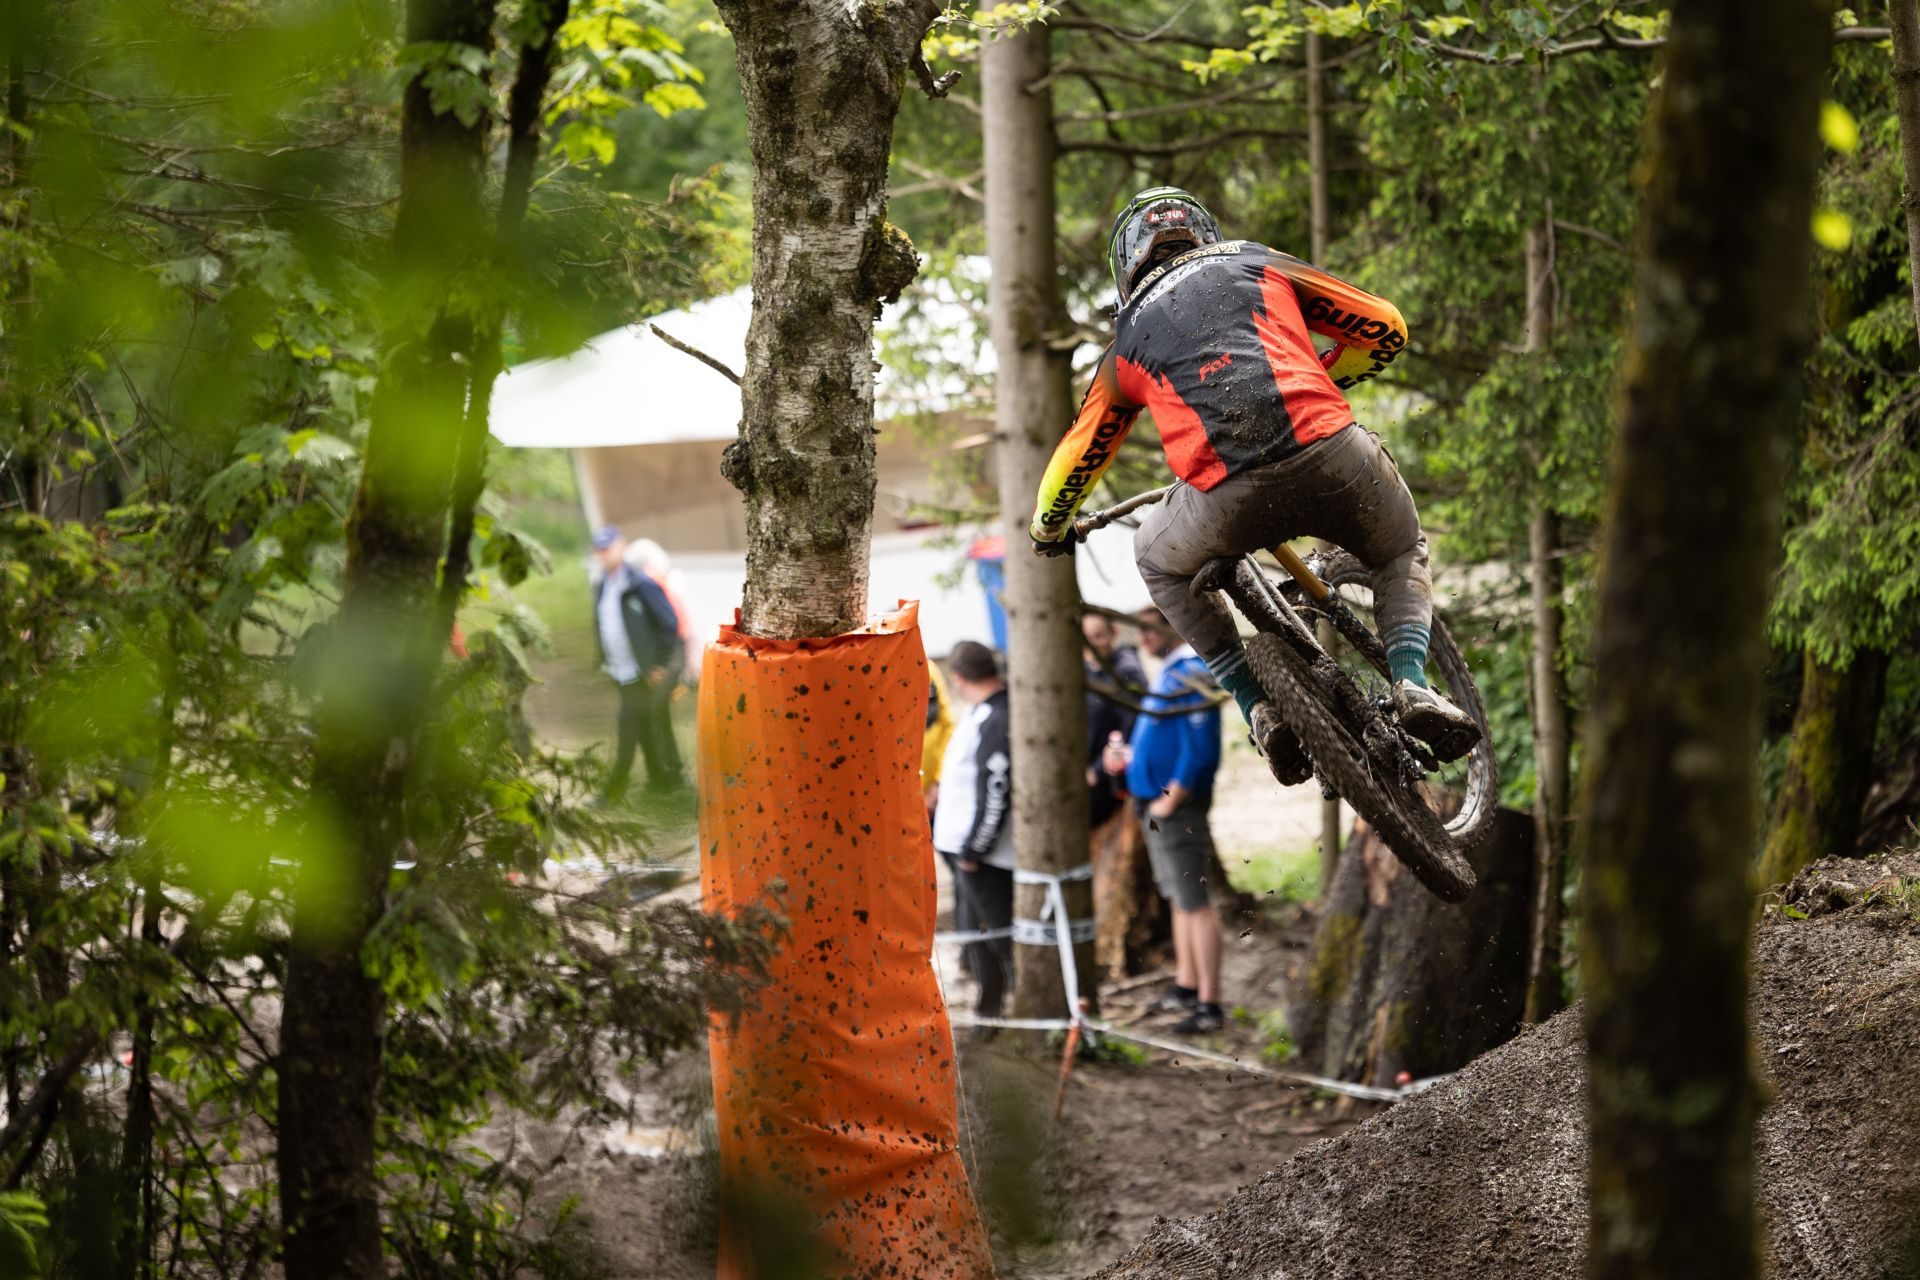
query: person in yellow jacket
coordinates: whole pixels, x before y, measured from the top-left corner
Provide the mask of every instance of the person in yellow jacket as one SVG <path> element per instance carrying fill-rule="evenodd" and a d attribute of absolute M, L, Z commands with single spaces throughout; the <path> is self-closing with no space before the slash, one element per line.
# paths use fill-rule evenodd
<path fill-rule="evenodd" d="M 935 805 L 943 755 L 954 730 L 954 723 L 942 677 L 937 665 L 929 663 L 930 688 L 926 715 L 921 764 L 921 779 L 929 822 Z"/>

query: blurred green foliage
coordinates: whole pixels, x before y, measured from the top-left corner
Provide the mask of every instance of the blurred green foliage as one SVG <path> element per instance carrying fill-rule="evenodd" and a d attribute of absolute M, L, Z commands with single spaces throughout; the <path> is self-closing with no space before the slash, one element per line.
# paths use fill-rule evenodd
<path fill-rule="evenodd" d="M 343 856 L 341 816 L 312 791 L 316 704 L 355 658 L 323 643 L 338 604 L 373 395 L 402 308 L 390 269 L 401 87 L 422 73 L 439 108 L 497 131 L 536 4 L 502 3 L 490 47 L 402 45 L 396 6 L 374 0 L 94 0 L 7 6 L 0 27 L 10 69 L 0 176 L 0 1071 L 6 1123 L 0 1144 L 0 1274 L 245 1277 L 268 1274 L 279 1244 L 274 1165 L 277 1033 L 293 885 L 313 893 Z M 588 1275 L 593 1265 L 570 1209 L 533 1210 L 545 1165 L 486 1154 L 477 1134 L 495 1113 L 604 1115 L 615 1077 L 701 1036 L 707 1015 L 747 1001 L 780 929 L 768 910 L 728 923 L 674 903 L 635 910 L 619 885 L 555 890 L 550 857 L 647 858 L 657 829 L 634 814 L 591 806 L 599 765 L 536 745 L 521 713 L 539 627 L 512 604 L 512 585 L 545 570 L 546 555 L 503 504 L 485 499 L 475 529 L 473 588 L 497 607 L 467 613 L 466 656 L 440 660 L 411 753 L 404 829 L 382 915 L 358 951 L 388 1001 L 379 1143 L 389 1256 L 407 1276 Z M 700 76 L 681 43 L 695 20 L 647 0 L 583 0 L 562 32 L 523 246 L 462 286 L 466 306 L 503 315 L 514 355 L 562 352 L 589 334 L 733 284 L 738 272 L 735 197 L 699 172 L 644 195 L 607 180 L 631 120 L 697 108 Z M 559 482 L 518 471 L 514 482 L 556 498 Z"/>

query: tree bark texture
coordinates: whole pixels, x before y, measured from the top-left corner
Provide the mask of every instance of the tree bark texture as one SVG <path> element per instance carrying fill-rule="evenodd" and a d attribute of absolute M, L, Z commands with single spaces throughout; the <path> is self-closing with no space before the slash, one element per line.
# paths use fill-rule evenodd
<path fill-rule="evenodd" d="M 1480 887 L 1466 903 L 1446 905 L 1417 883 L 1364 820 L 1357 820 L 1334 879 L 1323 891 L 1322 915 L 1287 1020 L 1304 1069 L 1337 1078 L 1390 1086 L 1403 1069 L 1417 1079 L 1452 1071 L 1509 1039 L 1520 1029 L 1527 978 L 1528 924 L 1532 906 L 1533 828 L 1527 814 L 1503 809 L 1488 840 L 1472 856 Z"/>
<path fill-rule="evenodd" d="M 1892 0 L 1890 5 L 1893 52 L 1892 61 L 1904 178 L 1902 201 L 1907 228 L 1910 271 L 1917 327 L 1920 326 L 1920 4 L 1913 0 Z"/>
<path fill-rule="evenodd" d="M 1756 1093 L 1747 1019 L 1750 882 L 1768 585 L 1777 553 L 1784 460 L 1799 403 L 1795 372 L 1805 357 L 1816 107 L 1829 46 L 1830 7 L 1819 0 L 1688 0 L 1674 5 L 1660 94 L 1650 123 L 1642 254 L 1606 519 L 1582 808 L 1584 1026 L 1590 1053 L 1589 1275 L 1596 1280 L 1739 1277 L 1756 1275 L 1753 1152 Z"/>
<path fill-rule="evenodd" d="M 347 528 L 348 558 L 316 725 L 314 795 L 338 836 L 333 858 L 310 858 L 297 873 L 279 1059 L 279 1169 L 288 1280 L 374 1280 L 385 1275 L 374 1163 L 383 1004 L 379 981 L 365 967 L 361 948 L 384 909 L 385 886 L 404 831 L 405 798 L 418 728 L 424 718 L 444 642 L 434 599 L 475 335 L 471 318 L 446 306 L 485 246 L 483 215 L 485 123 L 436 112 L 418 74 L 403 96 L 399 197 L 389 274 L 384 348 L 359 489 Z M 492 23 L 492 0 L 409 0 L 406 40 L 488 47 Z"/>
<path fill-rule="evenodd" d="M 1153 878 L 1141 827 L 1130 807 L 1124 806 L 1091 834 L 1094 868 L 1095 960 L 1108 979 L 1144 972 L 1172 940 L 1170 911 Z"/>
<path fill-rule="evenodd" d="M 1889 661 L 1885 651 L 1863 649 L 1846 668 L 1831 667 L 1808 652 L 1803 658 L 1803 682 L 1795 716 L 1784 778 L 1775 805 L 1761 862 L 1762 885 L 1783 884 L 1811 860 L 1827 856 L 1850 856 L 1855 853 L 1865 798 L 1873 780 L 1874 747 Z"/>
<path fill-rule="evenodd" d="M 723 460 L 723 471 L 747 499 L 747 580 L 741 623 L 748 634 L 778 639 L 845 634 L 865 621 L 875 474 L 872 334 L 880 302 L 895 300 L 919 265 L 906 236 L 886 221 L 886 183 L 893 126 L 905 80 L 936 7 L 925 0 L 788 0 L 719 0 L 718 7 L 734 37 L 754 167 L 753 302 L 743 378 L 741 435 Z"/>
<path fill-rule="evenodd" d="M 1052 99 L 1044 84 L 1051 68 L 1050 33 L 1036 24 L 1018 33 L 995 34 L 980 46 L 987 235 L 990 268 L 989 325 L 996 356 L 996 462 L 1007 545 L 1005 603 L 1008 622 L 1009 706 L 1013 735 L 1014 843 L 1021 868 L 1059 874 L 1087 863 L 1090 853 L 1085 787 L 1085 671 L 1081 660 L 1080 601 L 1072 558 L 1038 558 L 1027 549 L 1034 494 L 1059 432 L 1072 417 L 1070 352 L 1053 350 L 1048 337 L 1067 328 L 1057 283 Z M 1061 960 L 1057 946 L 1016 944 L 1014 1016 L 1041 1017 L 1067 1014 Z M 1092 919 L 1093 884 L 1082 879 L 1063 885 L 1071 919 Z M 1016 892 L 1016 916 L 1038 920 L 1048 899 L 1045 885 L 1021 885 Z M 1085 999 L 1095 997 L 1094 943 L 1076 946 L 1079 991 Z"/>

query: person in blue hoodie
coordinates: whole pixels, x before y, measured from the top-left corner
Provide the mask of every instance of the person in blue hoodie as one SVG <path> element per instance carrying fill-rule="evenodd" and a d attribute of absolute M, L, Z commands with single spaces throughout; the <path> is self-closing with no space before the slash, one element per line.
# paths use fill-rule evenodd
<path fill-rule="evenodd" d="M 1142 648 L 1163 663 L 1127 746 L 1108 751 L 1105 767 L 1116 774 L 1124 769 L 1127 788 L 1138 811 L 1157 885 L 1172 908 L 1177 976 L 1171 987 L 1152 1007 L 1155 1012 L 1184 1014 L 1174 1031 L 1189 1035 L 1210 1034 L 1224 1025 L 1219 987 L 1222 947 L 1221 927 L 1210 897 L 1207 875 L 1214 851 L 1208 816 L 1221 755 L 1222 722 L 1213 679 L 1203 659 L 1171 629 L 1160 610 L 1149 608 L 1141 613 Z"/>

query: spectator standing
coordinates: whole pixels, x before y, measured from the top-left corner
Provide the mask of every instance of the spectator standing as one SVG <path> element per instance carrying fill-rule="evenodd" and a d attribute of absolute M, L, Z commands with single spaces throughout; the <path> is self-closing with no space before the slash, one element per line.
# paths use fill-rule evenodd
<path fill-rule="evenodd" d="M 676 670 L 676 680 L 683 678 L 690 685 L 698 683 L 698 665 L 705 645 L 696 633 L 692 612 L 687 608 L 681 589 L 684 579 L 672 569 L 670 557 L 656 541 L 648 538 L 639 538 L 631 541 L 622 556 L 629 568 L 644 574 L 660 587 L 677 617 L 677 632 L 682 643 L 683 662 Z"/>
<path fill-rule="evenodd" d="M 1137 714 L 1132 708 L 1095 690 L 1093 684 L 1117 684 L 1123 692 L 1135 697 L 1147 690 L 1147 677 L 1137 651 L 1131 646 L 1117 644 L 1114 623 L 1103 615 L 1088 613 L 1082 616 L 1083 661 L 1089 685 L 1087 696 L 1087 770 L 1090 798 L 1090 830 L 1097 833 L 1124 805 L 1124 793 L 1100 766 L 1102 753 L 1111 740 L 1127 741 L 1131 735 Z"/>
<path fill-rule="evenodd" d="M 625 564 L 627 540 L 614 526 L 601 526 L 592 537 L 594 557 L 601 574 L 595 586 L 595 629 L 604 669 L 619 688 L 615 758 L 602 794 L 607 801 L 618 799 L 627 788 L 636 747 L 645 758 L 649 790 L 660 792 L 684 786 L 681 760 L 672 728 L 669 697 L 684 660 L 678 616 L 658 582 Z"/>
<path fill-rule="evenodd" d="M 1185 1014 L 1174 1030 L 1185 1035 L 1217 1032 L 1225 1021 L 1220 1003 L 1221 927 L 1210 898 L 1207 874 L 1214 852 L 1208 816 L 1221 754 L 1221 715 L 1208 693 L 1214 686 L 1204 661 L 1168 627 L 1163 613 L 1151 608 L 1142 613 L 1142 645 L 1163 664 L 1133 731 L 1130 747 L 1109 749 L 1105 766 L 1112 772 L 1123 771 L 1143 828 L 1156 883 L 1172 907 L 1176 965 L 1175 984 L 1153 1005 L 1153 1011 Z"/>
<path fill-rule="evenodd" d="M 929 662 L 929 694 L 921 758 L 921 778 L 927 818 L 930 824 L 934 815 L 940 774 L 946 748 L 954 730 L 954 720 L 938 667 Z"/>
<path fill-rule="evenodd" d="M 969 706 L 958 715 L 942 761 L 932 828 L 934 846 L 953 874 L 957 928 L 965 932 L 1009 929 L 1012 923 L 1015 857 L 1011 837 L 1010 725 L 1006 687 L 993 652 L 978 642 L 963 641 L 955 645 L 947 660 L 952 695 Z M 964 945 L 964 959 L 979 987 L 976 1012 L 985 1016 L 999 1016 L 1011 974 L 1012 945 L 1010 936 Z"/>

